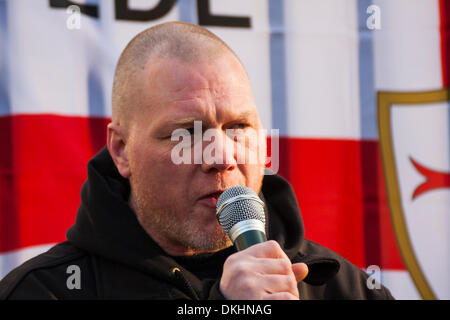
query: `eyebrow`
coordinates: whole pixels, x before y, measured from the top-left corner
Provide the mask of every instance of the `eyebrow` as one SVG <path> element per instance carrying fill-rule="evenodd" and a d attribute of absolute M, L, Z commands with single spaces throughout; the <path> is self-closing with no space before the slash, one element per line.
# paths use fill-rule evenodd
<path fill-rule="evenodd" d="M 186 118 L 178 119 L 171 121 L 166 125 L 171 126 L 184 126 L 191 125 L 196 121 L 202 121 L 201 119 L 194 117 L 188 117 Z M 238 121 L 242 120 L 247 119 L 255 113 L 251 111 L 246 111 L 241 113 L 234 117 L 233 118 L 232 122 Z"/>
<path fill-rule="evenodd" d="M 238 121 L 250 118 L 252 116 L 255 114 L 254 111 L 245 111 L 241 113 L 236 116 L 234 121 Z"/>
<path fill-rule="evenodd" d="M 167 124 L 170 126 L 184 126 L 189 125 L 194 123 L 194 121 L 201 121 L 197 118 L 193 117 L 187 117 L 189 118 L 184 118 L 171 121 Z"/>

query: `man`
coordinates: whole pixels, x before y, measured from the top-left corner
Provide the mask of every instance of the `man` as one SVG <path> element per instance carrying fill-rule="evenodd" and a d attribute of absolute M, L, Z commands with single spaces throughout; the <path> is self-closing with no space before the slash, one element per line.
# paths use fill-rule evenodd
<path fill-rule="evenodd" d="M 15 269 L 0 282 L 0 298 L 5 299 L 118 299 L 337 299 L 384 299 L 393 297 L 385 287 L 370 290 L 366 284 L 368 276 L 345 259 L 323 247 L 303 238 L 304 231 L 294 193 L 286 181 L 275 175 L 264 176 L 264 161 L 238 161 L 238 149 L 250 156 L 266 149 L 252 133 L 262 129 L 247 75 L 239 59 L 225 43 L 209 31 L 194 25 L 172 22 L 150 28 L 136 36 L 123 51 L 116 68 L 112 98 L 112 121 L 107 128 L 107 148 L 99 152 L 88 164 L 88 179 L 82 188 L 82 199 L 75 225 L 69 229 L 66 241 Z M 217 199 L 224 190 L 237 185 L 244 185 L 257 192 L 266 204 L 268 241 L 237 252 L 214 216 Z M 187 163 L 174 162 L 174 150 L 180 142 L 174 138 L 174 132 L 194 133 L 197 123 L 214 135 L 215 156 L 220 155 L 224 161 L 199 160 L 195 150 L 205 151 L 208 144 L 202 139 L 187 139 L 181 151 L 188 152 Z M 233 139 L 242 134 L 246 139 L 238 140 L 239 148 Z M 72 270 L 76 270 L 79 277 L 71 277 Z"/>

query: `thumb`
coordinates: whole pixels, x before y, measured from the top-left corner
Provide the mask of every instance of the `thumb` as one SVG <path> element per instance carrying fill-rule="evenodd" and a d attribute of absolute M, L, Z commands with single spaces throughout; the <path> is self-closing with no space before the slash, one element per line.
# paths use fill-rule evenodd
<path fill-rule="evenodd" d="M 305 279 L 307 275 L 309 270 L 307 265 L 304 263 L 294 263 L 296 264 L 292 264 L 292 270 L 296 278 L 297 283 Z"/>

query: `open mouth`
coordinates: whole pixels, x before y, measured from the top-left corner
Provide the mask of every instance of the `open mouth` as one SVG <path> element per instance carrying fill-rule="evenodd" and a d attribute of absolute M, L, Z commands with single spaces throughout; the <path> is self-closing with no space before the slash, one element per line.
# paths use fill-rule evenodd
<path fill-rule="evenodd" d="M 224 191 L 216 191 L 218 192 L 213 192 L 201 197 L 198 201 L 202 204 L 207 206 L 208 207 L 216 208 L 217 203 L 218 199 L 223 192 Z"/>

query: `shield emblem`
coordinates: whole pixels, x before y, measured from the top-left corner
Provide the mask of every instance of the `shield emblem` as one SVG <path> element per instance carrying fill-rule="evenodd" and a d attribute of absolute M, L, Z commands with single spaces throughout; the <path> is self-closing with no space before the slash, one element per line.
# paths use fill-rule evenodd
<path fill-rule="evenodd" d="M 378 92 L 378 116 L 379 138 L 392 224 L 399 249 L 406 267 L 414 283 L 423 299 L 450 299 L 450 146 L 450 110 L 449 105 L 450 91 L 445 89 L 425 92 Z"/>

